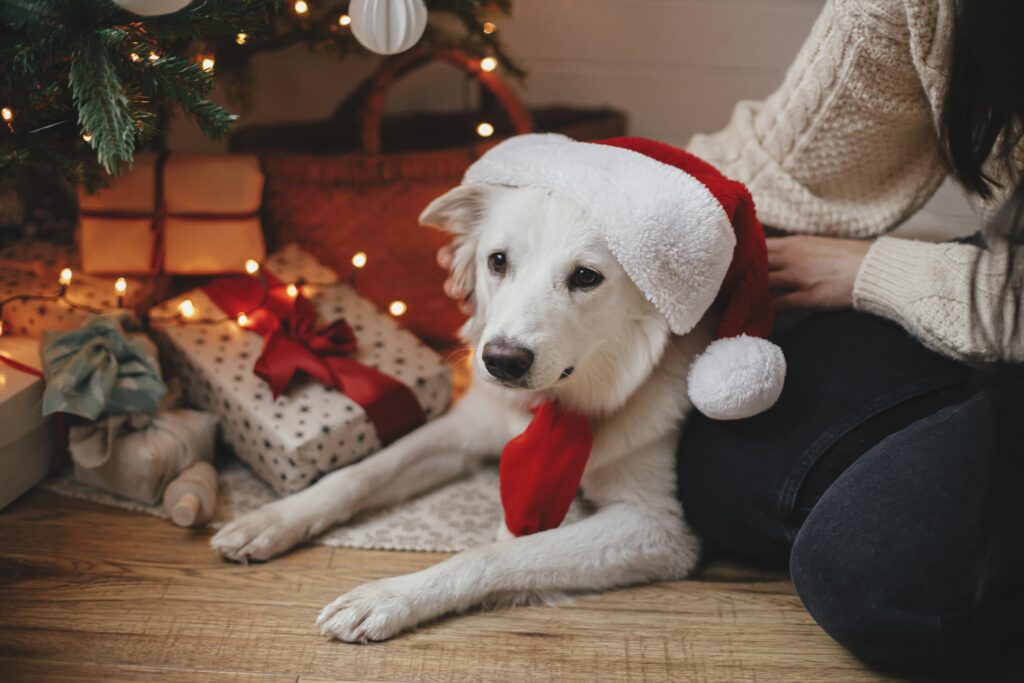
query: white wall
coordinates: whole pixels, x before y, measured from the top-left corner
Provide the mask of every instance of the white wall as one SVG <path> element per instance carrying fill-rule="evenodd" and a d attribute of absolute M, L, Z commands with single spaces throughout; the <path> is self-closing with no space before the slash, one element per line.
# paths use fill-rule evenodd
<path fill-rule="evenodd" d="M 825 0 L 513 0 L 514 16 L 496 21 L 510 53 L 530 72 L 521 94 L 529 104 L 565 103 L 617 107 L 628 112 L 632 133 L 681 144 L 695 132 L 716 130 L 726 122 L 736 100 L 764 97 L 778 85 Z M 273 55 L 261 55 L 255 63 L 255 107 L 245 115 L 242 123 L 325 118 L 348 90 L 373 68 L 374 59 L 352 59 L 341 63 L 298 48 Z M 450 109 L 462 106 L 462 76 L 445 66 L 434 66 L 417 73 L 395 88 L 390 106 L 396 109 Z M 958 191 L 948 184 L 908 227 L 912 234 L 948 234 L 973 230 L 977 221 Z M 172 138 L 174 148 L 191 150 L 216 149 L 189 126 L 179 126 Z"/>

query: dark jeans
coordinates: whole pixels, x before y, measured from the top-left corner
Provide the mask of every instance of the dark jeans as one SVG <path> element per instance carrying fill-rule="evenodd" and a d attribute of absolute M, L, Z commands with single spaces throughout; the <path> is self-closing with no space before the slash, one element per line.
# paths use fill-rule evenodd
<path fill-rule="evenodd" d="M 796 590 L 812 617 L 835 639 L 866 661 L 882 665 L 927 666 L 975 656 L 985 646 L 998 644 L 1005 630 L 992 634 L 990 608 L 975 599 L 979 536 L 992 454 L 992 395 L 978 386 L 967 367 L 928 351 L 896 325 L 862 313 L 844 312 L 811 317 L 777 339 L 789 363 L 786 385 L 778 403 L 764 414 L 742 421 L 718 422 L 694 415 L 681 440 L 678 461 L 679 491 L 688 521 L 711 542 L 748 558 L 787 558 Z"/>

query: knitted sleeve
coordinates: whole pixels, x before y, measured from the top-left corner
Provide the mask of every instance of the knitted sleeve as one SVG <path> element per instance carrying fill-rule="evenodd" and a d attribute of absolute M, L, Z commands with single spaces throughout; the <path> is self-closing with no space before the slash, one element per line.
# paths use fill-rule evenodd
<path fill-rule="evenodd" d="M 883 236 L 871 247 L 858 274 L 854 290 L 854 308 L 894 320 L 933 350 L 967 362 L 1024 361 L 1024 248 L 1008 249 L 1004 243 L 985 249 L 966 244 L 950 243 L 936 244 Z M 1012 258 L 1013 277 L 1009 284 L 1007 270 Z"/>
<path fill-rule="evenodd" d="M 789 232 L 849 237 L 871 237 L 882 233 L 906 219 L 925 203 L 946 175 L 937 148 L 932 112 L 913 58 L 907 9 L 901 0 L 829 0 L 778 90 L 761 102 L 740 101 L 727 127 L 715 134 L 694 136 L 686 149 L 717 166 L 726 175 L 747 184 L 763 223 Z"/>

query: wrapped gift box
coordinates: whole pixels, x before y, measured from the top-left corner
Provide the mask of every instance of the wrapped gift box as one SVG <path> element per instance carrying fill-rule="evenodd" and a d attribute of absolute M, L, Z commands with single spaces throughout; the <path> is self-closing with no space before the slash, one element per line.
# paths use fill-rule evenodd
<path fill-rule="evenodd" d="M 41 407 L 44 385 L 41 377 L 14 366 L 16 364 L 37 370 L 41 367 L 39 359 L 39 340 L 25 337 L 2 336 L 0 340 L 0 441 L 0 510 L 38 482 L 65 460 L 60 440 L 53 418 L 42 416 Z"/>
<path fill-rule="evenodd" d="M 103 278 L 83 275 L 71 247 L 39 242 L 20 242 L 0 251 L 0 301 L 15 295 L 56 295 L 60 289 L 58 279 L 61 269 L 66 266 L 73 268 L 73 277 L 66 296 L 72 302 L 94 309 L 111 312 L 117 309 L 117 298 L 114 287 L 116 278 Z M 61 301 L 15 300 L 7 303 L 0 312 L 5 334 L 39 337 L 43 331 L 77 329 L 93 312 L 76 309 Z M 142 280 L 127 277 L 126 308 L 145 310 L 154 302 L 166 282 L 153 278 Z"/>
<path fill-rule="evenodd" d="M 114 275 L 150 273 L 160 270 L 172 274 L 212 274 L 241 272 L 247 259 L 262 260 L 265 253 L 259 212 L 262 198 L 263 176 L 256 156 L 174 154 L 164 159 L 140 155 L 131 171 L 117 178 L 107 187 L 92 195 L 80 191 L 80 217 L 79 238 L 84 270 L 89 273 Z"/>
<path fill-rule="evenodd" d="M 209 323 L 183 321 L 177 314 L 178 303 L 189 298 L 195 307 L 194 318 L 216 318 L 224 315 L 200 289 L 174 298 L 150 310 L 150 321 L 165 361 L 180 377 L 188 400 L 200 408 L 220 415 L 223 436 L 241 460 L 246 462 L 281 495 L 303 489 L 325 473 L 366 456 L 382 447 L 374 427 L 360 406 L 338 390 L 305 379 L 293 383 L 287 392 L 275 399 L 269 386 L 252 372 L 265 340 L 231 320 Z M 358 346 L 353 359 L 388 374 L 410 388 L 429 420 L 444 412 L 451 395 L 451 371 L 442 358 L 349 286 L 337 282 L 337 276 L 307 253 L 293 246 L 271 256 L 263 266 L 284 282 L 307 282 L 302 293 L 315 304 L 321 324 L 344 317 L 353 328 Z"/>

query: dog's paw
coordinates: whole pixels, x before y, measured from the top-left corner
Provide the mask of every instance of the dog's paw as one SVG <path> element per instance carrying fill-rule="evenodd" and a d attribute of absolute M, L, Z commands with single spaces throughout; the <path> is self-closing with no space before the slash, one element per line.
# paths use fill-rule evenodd
<path fill-rule="evenodd" d="M 415 592 L 407 577 L 400 576 L 371 582 L 360 586 L 345 594 L 326 606 L 319 615 L 316 624 L 323 636 L 351 643 L 364 643 L 389 639 L 402 631 L 409 629 L 426 619 L 428 615 L 420 614 L 414 603 L 413 596 Z"/>
<path fill-rule="evenodd" d="M 295 518 L 280 506 L 280 502 L 273 502 L 243 515 L 227 524 L 214 535 L 210 542 L 211 547 L 222 556 L 233 561 L 265 560 L 280 554 L 307 538 L 310 531 L 309 526 L 304 520 Z"/>

